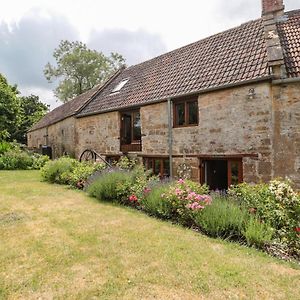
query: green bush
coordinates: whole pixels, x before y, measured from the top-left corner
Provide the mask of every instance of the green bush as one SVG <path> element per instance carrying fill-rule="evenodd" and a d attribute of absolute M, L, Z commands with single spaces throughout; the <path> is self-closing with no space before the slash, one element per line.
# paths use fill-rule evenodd
<path fill-rule="evenodd" d="M 165 194 L 169 189 L 170 188 L 170 184 L 158 184 L 151 189 L 143 199 L 141 203 L 144 210 L 151 215 L 153 215 L 162 218 L 168 218 L 170 215 L 170 207 L 169 207 L 167 202 L 162 200 L 162 199 L 161 195 Z"/>
<path fill-rule="evenodd" d="M 201 210 L 211 203 L 211 197 L 207 195 L 208 193 L 208 187 L 192 181 L 179 179 L 179 180 L 171 184 L 169 190 L 165 193 L 161 195 L 162 201 L 165 201 L 164 205 L 166 217 L 185 225 L 189 226 L 193 224 L 193 220 L 192 216 L 195 211 Z"/>
<path fill-rule="evenodd" d="M 88 162 L 83 162 L 79 164 L 76 164 L 73 170 L 68 174 L 68 178 L 67 180 L 68 184 L 74 187 L 81 189 L 83 188 L 88 178 L 97 171 L 105 170 L 106 166 L 104 163 L 98 163 L 92 164 Z"/>
<path fill-rule="evenodd" d="M 273 233 L 273 229 L 267 224 L 266 223 L 262 223 L 257 217 L 252 216 L 251 215 L 246 224 L 244 231 L 242 232 L 249 246 L 255 246 L 259 248 L 263 248 L 264 245 L 272 240 Z"/>
<path fill-rule="evenodd" d="M 62 158 L 55 160 L 47 162 L 43 168 L 41 170 L 41 174 L 43 179 L 51 183 L 66 184 L 68 184 L 70 180 L 72 171 L 81 163 L 76 160 L 68 157 L 62 157 Z"/>
<path fill-rule="evenodd" d="M 267 184 L 250 185 L 245 183 L 237 186 L 230 189 L 229 193 L 230 197 L 243 204 L 251 211 L 256 214 L 257 217 L 265 223 L 268 223 L 274 230 L 274 238 L 280 242 L 288 246 L 291 252 L 300 255 L 300 240 L 297 230 L 300 226 L 300 196 L 294 192 L 289 181 L 274 180 Z"/>
<path fill-rule="evenodd" d="M 1 155 L 0 156 L 0 169 L 3 170 L 22 170 L 39 169 L 45 164 L 48 159 L 47 157 L 37 154 L 32 154 L 26 151 L 16 147 L 14 149 L 6 151 L 6 152 Z"/>
<path fill-rule="evenodd" d="M 124 196 L 123 193 L 127 195 L 127 189 L 132 183 L 132 177 L 129 172 L 112 170 L 114 171 L 105 172 L 90 185 L 87 190 L 89 195 L 96 198 L 100 200 L 116 202 L 115 201 L 121 202 L 121 200 Z"/>
<path fill-rule="evenodd" d="M 226 238 L 235 240 L 239 240 L 243 239 L 243 233 L 246 227 L 247 221 L 249 217 L 249 214 L 247 210 L 223 197 L 214 198 L 211 205 L 206 207 L 205 209 L 199 211 L 194 214 L 194 220 L 196 225 L 204 232 L 208 235 L 214 237 Z"/>
<path fill-rule="evenodd" d="M 33 158 L 26 153 L 26 152 L 19 150 L 10 150 L 1 155 L 0 158 L 0 169 L 5 170 L 19 170 L 17 169 L 25 170 L 30 168 L 33 164 Z"/>
<path fill-rule="evenodd" d="M 42 155 L 35 153 L 33 155 L 33 162 L 32 169 L 39 170 L 50 160 L 48 156 L 46 155 Z"/>
<path fill-rule="evenodd" d="M 8 151 L 13 149 L 13 145 L 11 143 L 4 141 L 0 141 L 0 155 L 1 155 Z"/>
<path fill-rule="evenodd" d="M 120 168 L 118 169 L 127 170 L 132 170 L 136 165 L 137 167 L 137 163 L 136 159 L 131 159 L 126 156 L 122 156 L 116 164 L 116 167 Z"/>

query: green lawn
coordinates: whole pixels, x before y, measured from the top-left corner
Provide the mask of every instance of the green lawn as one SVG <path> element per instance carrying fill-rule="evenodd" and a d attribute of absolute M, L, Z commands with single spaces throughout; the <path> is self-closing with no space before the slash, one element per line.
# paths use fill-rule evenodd
<path fill-rule="evenodd" d="M 300 272 L 295 265 L 281 262 L 255 250 L 208 238 L 190 230 L 151 218 L 137 211 L 104 203 L 100 203 L 86 196 L 83 192 L 71 190 L 64 186 L 52 185 L 40 182 L 39 172 L 34 171 L 1 171 L 0 176 L 1 187 L 0 198 L 0 299 L 184 299 L 300 299 Z"/>

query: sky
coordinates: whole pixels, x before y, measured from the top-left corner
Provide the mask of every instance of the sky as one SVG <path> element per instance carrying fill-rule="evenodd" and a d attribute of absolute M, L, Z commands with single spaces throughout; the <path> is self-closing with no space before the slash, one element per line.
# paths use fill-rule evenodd
<path fill-rule="evenodd" d="M 1 7 L 0 14 L 0 72 L 8 78 L 10 84 L 16 84 L 23 95 L 37 94 L 43 102 L 50 105 L 52 109 L 62 103 L 54 97 L 52 90 L 56 87 L 46 81 L 43 72 L 44 67 L 48 62 L 55 63 L 52 54 L 62 38 L 71 41 L 81 41 L 87 44 L 89 48 L 101 51 L 107 55 L 111 52 L 117 52 L 123 55 L 127 65 L 136 64 L 177 48 L 199 40 L 211 35 L 231 28 L 261 16 L 261 0 L 211 0 L 207 1 L 201 0 L 153 0 L 149 1 L 135 0 L 116 0 L 112 1 L 94 0 L 0 0 Z M 284 0 L 286 11 L 300 8 L 300 0 Z"/>

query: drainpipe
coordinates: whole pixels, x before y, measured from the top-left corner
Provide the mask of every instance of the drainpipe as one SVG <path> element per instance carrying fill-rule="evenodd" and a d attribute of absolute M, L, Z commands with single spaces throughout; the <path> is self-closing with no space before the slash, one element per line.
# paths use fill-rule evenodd
<path fill-rule="evenodd" d="M 170 97 L 168 100 L 168 142 L 169 150 L 168 148 L 169 154 L 169 161 L 170 175 L 170 179 L 174 178 L 173 177 L 172 160 L 172 146 L 173 142 L 172 131 L 172 101 Z"/>
<path fill-rule="evenodd" d="M 49 143 L 48 136 L 48 125 L 46 128 L 46 134 L 45 138 L 46 136 L 45 143 L 46 141 L 46 146 L 48 146 L 48 141 Z"/>

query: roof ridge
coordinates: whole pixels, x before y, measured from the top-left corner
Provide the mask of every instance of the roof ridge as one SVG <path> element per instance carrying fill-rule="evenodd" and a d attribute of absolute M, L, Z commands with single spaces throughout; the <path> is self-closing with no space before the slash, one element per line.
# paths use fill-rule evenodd
<path fill-rule="evenodd" d="M 238 25 L 222 31 L 206 37 L 197 41 L 196 41 L 172 50 L 162 54 L 156 56 L 150 59 L 134 65 L 129 66 L 126 70 L 130 70 L 131 68 L 138 67 L 144 64 L 150 63 L 150 62 L 171 54 L 174 52 L 177 52 L 181 50 L 181 49 L 188 48 L 201 42 L 212 39 L 213 38 L 223 34 L 247 25 L 251 23 L 261 21 L 262 23 L 262 18 L 258 18 L 253 20 L 247 21 Z"/>

